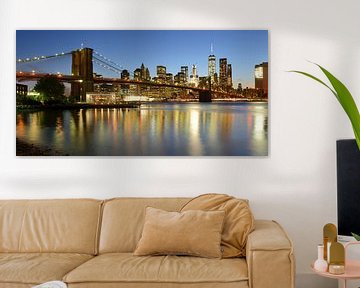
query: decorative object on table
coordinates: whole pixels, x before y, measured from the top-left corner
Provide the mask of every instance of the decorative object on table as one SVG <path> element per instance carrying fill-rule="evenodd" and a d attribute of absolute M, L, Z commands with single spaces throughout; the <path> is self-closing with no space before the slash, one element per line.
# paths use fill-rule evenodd
<path fill-rule="evenodd" d="M 321 272 L 326 272 L 328 268 L 328 264 L 327 261 L 324 260 L 324 246 L 323 244 L 319 244 L 318 247 L 318 257 L 314 264 L 314 269 Z"/>
<path fill-rule="evenodd" d="M 313 271 L 320 276 L 339 280 L 339 286 L 342 280 L 342 287 L 346 288 L 348 281 L 360 279 L 360 260 L 350 259 L 349 254 L 349 247 L 351 246 L 360 245 L 360 242 L 347 242 L 343 247 L 341 243 L 333 243 L 331 246 L 333 251 L 330 253 L 332 260 L 332 264 L 328 267 L 330 271 L 322 271 L 315 269 L 315 262 L 312 266 Z M 344 264 L 342 261 L 343 249 L 344 251 Z"/>
<path fill-rule="evenodd" d="M 36 286 L 31 287 L 34 288 L 67 288 L 67 287 L 66 283 L 65 283 L 61 281 L 49 281 L 51 282 L 47 282 Z"/>
<path fill-rule="evenodd" d="M 330 252 L 329 271 L 329 273 L 334 274 L 343 274 L 345 271 L 345 251 L 344 247 L 341 243 L 337 242 L 333 242 L 332 244 L 331 242 Z"/>
<path fill-rule="evenodd" d="M 330 248 L 332 243 L 337 241 L 337 226 L 331 223 L 327 223 L 329 224 L 324 225 L 323 230 L 323 242 L 324 256 L 324 260 L 325 260 L 329 263 L 330 263 L 329 258 L 330 260 Z"/>
<path fill-rule="evenodd" d="M 327 223 L 323 228 L 323 245 L 318 245 L 318 258 L 314 264 L 314 269 L 321 272 L 328 272 L 332 274 L 343 274 L 345 271 L 345 252 L 344 247 L 341 243 L 337 242 L 337 226 L 331 223 Z M 321 259 L 327 260 L 326 270 L 324 265 L 321 260 Z M 319 254 L 319 250 L 320 246 L 323 250 L 323 255 Z M 324 255 L 326 257 L 320 257 Z"/>
<path fill-rule="evenodd" d="M 335 264 L 330 264 L 329 267 L 329 273 L 332 274 L 336 275 L 340 275 L 345 273 L 345 265 Z"/>
<path fill-rule="evenodd" d="M 318 78 L 308 73 L 301 71 L 294 70 L 290 71 L 304 75 L 313 79 L 324 85 L 326 87 L 333 93 L 343 108 L 347 115 L 352 125 L 357 144 L 360 151 L 360 114 L 357 107 L 355 102 L 351 94 L 344 84 L 323 67 L 315 63 L 314 64 L 318 66 L 328 79 L 331 83 L 332 87 L 331 87 L 324 82 Z"/>

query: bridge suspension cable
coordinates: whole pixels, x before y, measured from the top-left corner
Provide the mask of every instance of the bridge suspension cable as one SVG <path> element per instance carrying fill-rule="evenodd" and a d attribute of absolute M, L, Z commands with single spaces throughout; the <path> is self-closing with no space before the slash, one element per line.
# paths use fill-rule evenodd
<path fill-rule="evenodd" d="M 97 57 L 93 56 L 93 62 L 104 68 L 116 73 L 120 75 L 123 70 L 123 69 L 117 67 L 111 64 L 106 62 L 103 60 Z"/>
<path fill-rule="evenodd" d="M 94 57 L 100 58 L 114 66 L 118 67 L 121 70 L 123 70 L 123 66 L 120 65 L 113 61 L 109 58 L 108 58 L 95 50 L 92 52 L 95 54 Z"/>
<path fill-rule="evenodd" d="M 110 59 L 99 52 L 94 50 L 93 53 L 93 63 L 94 63 L 102 67 L 115 73 L 120 75 L 123 70 L 124 70 L 123 66 L 120 65 Z M 53 55 L 41 56 L 30 57 L 24 58 L 18 58 L 16 62 L 19 64 L 34 62 L 39 62 L 53 58 L 61 57 L 63 56 L 70 55 L 76 51 L 84 49 L 82 48 L 84 47 L 80 48 L 81 49 L 65 52 L 57 53 Z"/>
<path fill-rule="evenodd" d="M 122 70 L 113 67 L 108 65 L 109 64 L 105 63 L 102 61 L 94 57 L 93 58 L 93 63 L 97 64 L 97 65 L 101 66 L 101 67 L 116 73 L 120 75 L 122 71 Z"/>
<path fill-rule="evenodd" d="M 38 56 L 25 58 L 21 58 L 17 59 L 17 63 L 25 63 L 37 61 L 46 60 L 52 58 L 60 57 L 72 54 L 73 51 L 68 51 L 70 52 L 65 52 L 57 53 L 53 55 L 45 56 Z"/>

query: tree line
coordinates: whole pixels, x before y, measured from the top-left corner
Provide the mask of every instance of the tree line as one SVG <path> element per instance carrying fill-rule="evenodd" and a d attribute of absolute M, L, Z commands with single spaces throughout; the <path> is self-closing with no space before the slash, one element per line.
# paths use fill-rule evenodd
<path fill-rule="evenodd" d="M 57 78 L 53 76 L 48 76 L 50 77 L 45 77 L 38 80 L 33 89 L 34 92 L 37 92 L 38 95 L 24 95 L 16 94 L 16 105 L 48 105 L 65 104 L 73 102 L 75 100 L 69 97 L 65 97 L 65 85 L 61 82 Z"/>

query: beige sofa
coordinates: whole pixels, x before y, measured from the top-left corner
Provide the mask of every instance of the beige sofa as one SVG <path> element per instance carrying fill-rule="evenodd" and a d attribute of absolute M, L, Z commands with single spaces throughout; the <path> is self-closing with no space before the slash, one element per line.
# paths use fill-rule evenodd
<path fill-rule="evenodd" d="M 28 287 L 51 280 L 62 280 L 72 288 L 92 287 L 147 288 L 239 288 L 243 287 L 262 288 L 294 288 L 294 260 L 292 244 L 283 229 L 275 222 L 267 220 L 256 220 L 255 229 L 248 237 L 246 258 L 216 259 L 182 256 L 133 256 L 133 252 L 141 236 L 145 207 L 150 206 L 171 211 L 177 211 L 190 199 L 184 198 L 117 198 L 104 201 L 88 199 L 44 200 L 0 200 L 0 287 Z"/>

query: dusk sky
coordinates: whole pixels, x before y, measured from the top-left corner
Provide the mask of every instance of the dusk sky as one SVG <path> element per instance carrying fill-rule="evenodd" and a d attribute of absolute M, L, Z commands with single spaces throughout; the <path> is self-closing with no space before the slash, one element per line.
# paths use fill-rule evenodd
<path fill-rule="evenodd" d="M 175 74 L 180 71 L 180 66 L 189 65 L 189 76 L 193 63 L 197 66 L 199 76 L 206 76 L 208 72 L 208 60 L 211 44 L 213 45 L 213 52 L 216 57 L 216 69 L 219 74 L 219 58 L 226 58 L 232 66 L 234 89 L 240 81 L 244 87 L 254 87 L 254 65 L 268 61 L 268 32 L 264 30 L 18 30 L 16 34 L 16 45 L 17 59 L 22 58 L 53 55 L 57 53 L 67 52 L 81 48 L 80 46 L 92 48 L 126 69 L 131 73 L 143 63 L 149 68 L 151 77 L 156 76 L 156 65 L 163 65 L 167 67 L 167 72 Z M 34 70 L 40 72 L 71 74 L 71 56 L 66 56 L 53 59 L 45 60 L 38 63 L 17 64 L 17 70 L 26 71 Z M 107 76 L 116 77 L 115 73 L 94 64 L 94 72 Z"/>

